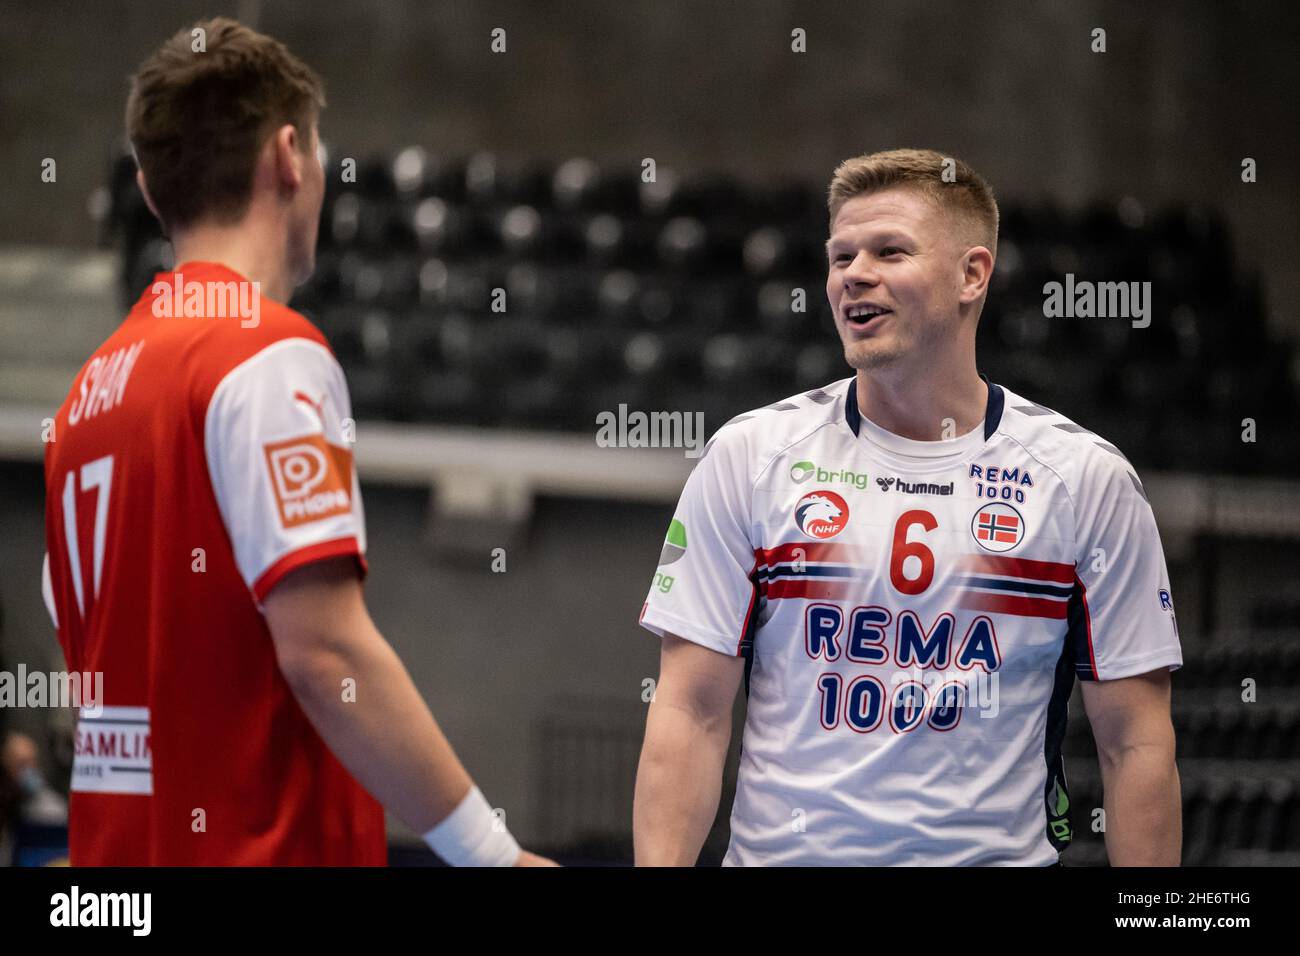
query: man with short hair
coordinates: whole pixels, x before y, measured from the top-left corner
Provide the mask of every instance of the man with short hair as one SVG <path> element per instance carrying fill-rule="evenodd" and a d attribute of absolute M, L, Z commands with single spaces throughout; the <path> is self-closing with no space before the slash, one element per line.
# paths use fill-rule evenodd
<path fill-rule="evenodd" d="M 827 294 L 852 377 L 735 418 L 716 433 L 685 485 L 640 622 L 662 638 L 660 675 L 648 719 L 635 794 L 634 837 L 638 865 L 693 865 L 716 814 L 734 701 L 743 674 L 748 700 L 727 865 L 1055 865 L 1072 835 L 1062 749 L 1068 701 L 1077 676 L 1098 748 L 1105 791 L 1106 843 L 1112 865 L 1178 865 L 1182 832 L 1168 674 L 1182 663 L 1166 568 L 1153 514 L 1136 474 L 1117 448 L 1060 415 L 989 381 L 976 370 L 975 333 L 996 259 L 998 214 L 991 188 L 969 165 L 929 150 L 894 150 L 849 159 L 836 170 L 830 186 Z"/>
<path fill-rule="evenodd" d="M 549 862 L 521 850 L 462 767 L 397 656 L 369 619 L 360 584 L 366 570 L 364 517 L 351 450 L 350 400 L 342 371 L 321 332 L 283 303 L 312 271 L 324 186 L 316 122 L 324 101 L 320 79 L 278 42 L 227 19 L 214 19 L 177 33 L 142 65 L 132 84 L 126 116 L 140 187 L 175 248 L 175 270 L 161 274 L 82 369 L 58 414 L 47 451 L 46 596 L 71 671 L 103 673 L 103 708 L 83 708 L 77 732 L 70 810 L 71 861 L 77 865 L 383 865 L 386 861 L 383 803 L 447 861 L 459 865 L 535 865 Z"/>

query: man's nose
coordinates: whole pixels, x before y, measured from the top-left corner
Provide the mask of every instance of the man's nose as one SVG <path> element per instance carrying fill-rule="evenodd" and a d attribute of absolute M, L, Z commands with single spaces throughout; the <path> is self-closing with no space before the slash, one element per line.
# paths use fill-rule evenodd
<path fill-rule="evenodd" d="M 862 285 L 874 285 L 880 280 L 870 256 L 867 252 L 863 251 L 858 253 L 845 270 L 843 274 L 843 279 L 846 290 Z"/>

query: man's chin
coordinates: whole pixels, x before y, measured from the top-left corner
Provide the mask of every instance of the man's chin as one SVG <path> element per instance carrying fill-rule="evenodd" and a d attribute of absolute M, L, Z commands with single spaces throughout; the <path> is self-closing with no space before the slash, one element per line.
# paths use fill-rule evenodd
<path fill-rule="evenodd" d="M 854 369 L 864 371 L 870 371 L 889 367 L 895 364 L 901 357 L 898 350 L 885 346 L 881 343 L 873 343 L 855 342 L 845 346 L 844 354 L 847 364 Z"/>

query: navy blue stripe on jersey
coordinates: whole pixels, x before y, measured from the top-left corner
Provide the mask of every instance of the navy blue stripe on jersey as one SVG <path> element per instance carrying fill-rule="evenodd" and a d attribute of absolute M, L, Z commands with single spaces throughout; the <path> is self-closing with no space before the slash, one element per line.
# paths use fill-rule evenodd
<path fill-rule="evenodd" d="M 771 580 L 780 577 L 801 577 L 814 576 L 844 578 L 862 577 L 868 573 L 864 570 L 850 565 L 817 565 L 806 563 L 797 568 L 794 564 L 783 564 L 772 567 L 760 566 L 758 572 L 760 579 Z"/>
<path fill-rule="evenodd" d="M 971 588 L 986 589 L 1056 597 L 1067 600 L 1073 592 L 1073 587 L 1052 584 L 1025 582 L 998 578 L 976 577 L 963 577 L 960 583 Z"/>
<path fill-rule="evenodd" d="M 958 604 L 965 608 L 1020 616 L 1043 617 L 1064 620 L 1067 616 L 1067 603 L 1073 591 L 1075 568 L 1072 564 L 990 555 L 970 555 L 962 560 Z"/>
<path fill-rule="evenodd" d="M 980 377 L 988 387 L 988 399 L 985 417 L 984 437 L 986 441 L 992 437 L 1000 424 L 1005 404 L 1005 398 L 1003 390 L 997 385 L 992 382 L 981 372 Z"/>
<path fill-rule="evenodd" d="M 1098 680 L 1092 641 L 1090 614 L 1087 603 L 1086 589 L 1076 573 L 1074 588 L 1069 601 L 1067 613 L 1067 641 L 1070 647 L 1076 675 L 1082 680 Z"/>
<path fill-rule="evenodd" d="M 764 589 L 759 577 L 760 557 L 756 552 L 754 565 L 748 577 L 752 584 L 751 596 L 737 647 L 737 655 L 744 658 L 744 690 L 747 701 L 750 693 L 750 676 L 753 663 L 754 642 L 757 634 L 757 624 L 765 599 L 760 592 Z"/>
<path fill-rule="evenodd" d="M 828 542 L 799 542 L 755 550 L 757 565 L 754 578 L 759 585 L 763 602 L 788 598 L 836 599 L 849 597 L 861 589 L 863 579 L 872 573 L 866 562 L 865 551 L 857 547 Z"/>
<path fill-rule="evenodd" d="M 761 590 L 759 569 L 760 565 L 760 559 L 756 554 L 754 564 L 747 578 L 751 583 L 751 592 L 749 604 L 741 627 L 737 645 L 736 656 L 742 656 L 751 652 L 757 616 L 755 612 L 761 601 Z"/>
<path fill-rule="evenodd" d="M 1053 691 L 1047 707 L 1044 738 L 1044 757 L 1047 770 L 1043 796 L 1047 839 L 1059 853 L 1072 841 L 1072 826 L 1068 788 L 1062 750 L 1068 722 L 1068 704 L 1074 684 L 1074 646 L 1067 635 L 1055 669 Z"/>
<path fill-rule="evenodd" d="M 861 581 L 869 572 L 856 565 L 844 564 L 811 564 L 803 562 L 799 571 L 793 564 L 775 565 L 771 567 L 761 564 L 756 575 L 765 607 L 767 601 L 788 598 L 807 599 L 831 599 L 847 597 L 862 587 Z"/>
<path fill-rule="evenodd" d="M 845 415 L 846 421 L 855 436 L 859 435 L 861 419 L 861 415 L 856 396 L 856 377 L 850 380 L 845 398 Z"/>

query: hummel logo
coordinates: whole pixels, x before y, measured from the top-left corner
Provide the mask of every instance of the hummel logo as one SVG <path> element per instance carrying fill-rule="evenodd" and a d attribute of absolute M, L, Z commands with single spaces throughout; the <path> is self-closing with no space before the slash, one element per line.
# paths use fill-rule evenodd
<path fill-rule="evenodd" d="M 909 482 L 897 477 L 877 477 L 876 481 L 883 491 L 887 492 L 896 486 L 900 494 L 913 494 L 952 495 L 954 491 L 954 483 L 939 484 L 923 482 Z"/>

